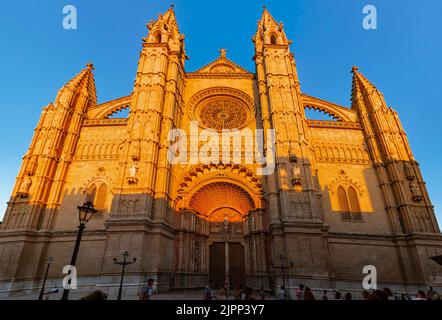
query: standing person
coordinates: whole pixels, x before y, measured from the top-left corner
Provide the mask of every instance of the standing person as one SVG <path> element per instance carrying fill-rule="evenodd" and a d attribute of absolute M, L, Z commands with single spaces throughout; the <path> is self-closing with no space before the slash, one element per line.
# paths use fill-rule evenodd
<path fill-rule="evenodd" d="M 227 283 L 225 283 L 224 286 L 224 291 L 225 299 L 228 300 L 230 295 L 230 289 Z"/>
<path fill-rule="evenodd" d="M 219 295 L 222 297 L 226 297 L 226 292 L 225 285 L 224 285 L 220 288 L 219 293 Z M 227 298 L 226 299 L 227 301 Z"/>
<path fill-rule="evenodd" d="M 101 290 L 97 290 L 79 299 L 82 300 L 93 300 L 98 301 L 103 300 L 107 300 L 108 296 L 102 291 Z"/>
<path fill-rule="evenodd" d="M 298 288 L 296 290 L 296 294 L 297 300 L 302 300 L 304 288 L 304 285 L 303 284 L 299 284 Z"/>
<path fill-rule="evenodd" d="M 338 290 L 335 294 L 335 300 L 341 300 L 342 296 L 340 292 Z"/>
<path fill-rule="evenodd" d="M 146 287 L 142 287 L 138 293 L 140 301 L 141 300 L 151 300 L 153 295 L 157 294 L 156 293 L 154 287 L 154 279 L 150 278 L 147 281 L 147 285 Z"/>
<path fill-rule="evenodd" d="M 310 288 L 309 287 L 305 287 L 304 294 L 304 300 L 315 300 L 315 298 Z"/>
<path fill-rule="evenodd" d="M 238 284 L 240 285 L 237 285 L 235 295 L 235 300 L 241 300 L 242 298 L 243 288 L 242 290 L 242 285 Z"/>
<path fill-rule="evenodd" d="M 285 287 L 283 284 L 280 288 L 279 293 L 279 300 L 285 300 L 287 299 L 286 294 Z"/>
<path fill-rule="evenodd" d="M 216 300 L 216 298 L 213 293 L 213 290 L 215 286 L 215 282 L 212 280 L 210 280 L 208 285 L 205 289 L 204 291 L 204 295 L 203 299 L 206 300 Z"/>
<path fill-rule="evenodd" d="M 394 297 L 392 292 L 390 288 L 387 287 L 383 289 L 383 293 L 386 295 L 388 300 L 394 300 Z"/>
<path fill-rule="evenodd" d="M 438 298 L 438 294 L 432 289 L 434 288 L 430 286 L 429 289 L 428 293 L 427 291 L 427 296 L 426 296 L 428 300 L 437 300 Z"/>
<path fill-rule="evenodd" d="M 323 291 L 322 300 L 328 300 L 327 291 L 328 290 L 325 290 Z"/>
<path fill-rule="evenodd" d="M 263 286 L 261 286 L 259 291 L 258 295 L 260 298 L 260 300 L 265 300 L 265 291 Z"/>
<path fill-rule="evenodd" d="M 412 300 L 427 300 L 426 297 L 425 292 L 421 290 L 420 289 L 417 293 L 416 297 Z"/>

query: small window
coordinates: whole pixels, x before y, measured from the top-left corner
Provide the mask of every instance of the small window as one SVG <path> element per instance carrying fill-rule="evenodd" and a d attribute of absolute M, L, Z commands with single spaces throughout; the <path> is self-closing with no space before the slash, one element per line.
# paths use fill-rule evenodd
<path fill-rule="evenodd" d="M 350 186 L 346 191 L 343 186 L 339 186 L 337 192 L 338 196 L 339 208 L 341 212 L 343 221 L 363 221 L 362 216 L 359 204 L 357 193 L 355 189 Z"/>
<path fill-rule="evenodd" d="M 349 207 L 345 190 L 342 186 L 339 186 L 338 191 L 338 198 L 341 212 L 350 212 Z"/>
<path fill-rule="evenodd" d="M 155 34 L 154 37 L 154 43 L 161 43 L 162 37 L 160 32 L 159 32 Z"/>
<path fill-rule="evenodd" d="M 102 183 L 98 185 L 95 183 L 88 188 L 86 194 L 86 201 L 88 201 L 92 202 L 94 206 L 97 210 L 102 212 L 106 210 L 107 200 L 107 191 L 108 191 L 106 183 L 102 182 L 104 183 Z M 101 214 L 96 214 L 97 218 Z"/>
<path fill-rule="evenodd" d="M 94 204 L 95 208 L 96 209 L 101 211 L 106 209 L 106 201 L 107 191 L 107 187 L 105 183 L 103 183 L 98 187 L 97 191 Z"/>
<path fill-rule="evenodd" d="M 359 212 L 361 211 L 360 208 L 356 191 L 353 187 L 349 187 L 348 191 L 348 195 L 350 206 L 350 211 L 353 212 Z"/>
<path fill-rule="evenodd" d="M 277 43 L 277 36 L 274 34 L 272 34 L 270 38 L 270 41 L 271 45 L 276 45 Z"/>

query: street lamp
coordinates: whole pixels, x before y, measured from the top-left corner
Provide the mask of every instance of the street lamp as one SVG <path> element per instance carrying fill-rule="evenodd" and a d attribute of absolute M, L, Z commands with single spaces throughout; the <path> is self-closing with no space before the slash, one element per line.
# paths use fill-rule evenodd
<path fill-rule="evenodd" d="M 42 286 L 39 296 L 38 300 L 42 300 L 43 298 L 45 286 L 49 270 L 51 264 L 53 260 L 53 258 L 52 257 L 48 257 L 47 262 L 47 266 L 46 270 L 45 275 Z"/>
<path fill-rule="evenodd" d="M 123 260 L 124 261 L 120 262 L 115 257 L 113 260 L 114 264 L 118 265 L 122 265 L 122 270 L 120 284 L 117 300 L 121 300 L 122 296 L 122 292 L 123 282 L 125 270 L 126 265 L 128 265 L 132 264 L 136 262 L 136 257 L 135 257 L 130 261 L 128 261 L 129 254 L 126 250 L 123 254 Z"/>
<path fill-rule="evenodd" d="M 78 253 L 83 232 L 86 224 L 98 210 L 95 209 L 93 203 L 90 201 L 86 201 L 82 206 L 78 206 L 77 208 L 79 212 L 79 221 L 78 232 L 76 241 L 71 261 L 70 265 L 75 266 Z M 62 300 L 68 300 L 69 293 L 69 289 L 65 288 L 62 296 Z"/>
<path fill-rule="evenodd" d="M 280 266 L 275 266 L 272 262 L 272 266 L 276 269 L 280 269 L 283 277 L 283 281 L 282 285 L 284 286 L 284 293 L 287 298 L 286 282 L 285 284 L 285 281 L 286 269 L 292 268 L 293 266 L 293 265 L 292 261 L 289 261 L 289 262 L 286 266 L 285 262 L 287 259 L 284 255 L 280 255 L 279 258 L 280 262 Z"/>

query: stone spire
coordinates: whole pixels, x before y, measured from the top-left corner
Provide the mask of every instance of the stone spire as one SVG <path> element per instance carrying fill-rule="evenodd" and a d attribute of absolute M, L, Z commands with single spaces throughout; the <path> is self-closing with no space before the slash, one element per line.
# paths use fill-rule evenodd
<path fill-rule="evenodd" d="M 374 84 L 373 84 L 360 72 L 358 67 L 354 66 L 352 69 L 353 76 L 352 83 L 352 94 L 351 96 L 352 106 L 353 109 L 360 98 L 367 97 L 371 97 L 378 106 L 387 107 L 383 94 L 378 90 Z"/>
<path fill-rule="evenodd" d="M 146 25 L 149 30 L 148 36 L 145 38 L 143 38 L 144 46 L 156 46 L 165 45 L 169 47 L 171 52 L 179 55 L 182 62 L 188 58 L 185 54 L 184 39 L 184 35 L 180 33 L 177 22 L 176 16 L 172 5 L 171 8 L 163 14 L 160 14 L 156 21 L 152 20 Z"/>
<path fill-rule="evenodd" d="M 263 45 L 288 45 L 292 43 L 292 42 L 288 40 L 284 31 L 283 24 L 282 22 L 277 22 L 267 9 L 265 6 L 261 18 L 258 22 L 258 26 L 256 34 L 254 35 L 252 39 L 257 46 Z"/>
<path fill-rule="evenodd" d="M 95 69 L 92 63 L 88 63 L 84 69 L 74 77 L 65 84 L 59 91 L 56 99 L 56 103 L 62 100 L 62 97 L 67 96 L 72 96 L 76 94 L 81 94 L 89 98 L 89 105 L 95 105 L 97 101 L 97 97 L 95 84 L 93 70 Z"/>

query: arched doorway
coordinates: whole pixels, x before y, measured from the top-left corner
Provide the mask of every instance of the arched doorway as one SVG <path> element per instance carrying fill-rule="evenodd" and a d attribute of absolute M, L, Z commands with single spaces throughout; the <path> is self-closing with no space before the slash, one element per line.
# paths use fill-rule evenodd
<path fill-rule="evenodd" d="M 246 280 L 244 238 L 244 223 L 246 215 L 255 209 L 255 204 L 250 194 L 237 184 L 219 181 L 207 184 L 198 189 L 191 197 L 189 203 L 189 208 L 207 217 L 209 224 L 209 239 L 211 243 L 209 246 L 209 277 L 214 280 L 218 287 L 224 286 L 233 287 L 237 285 L 246 286 Z"/>
<path fill-rule="evenodd" d="M 177 268 L 175 274 L 175 288 L 201 287 L 212 279 L 221 287 L 226 281 L 231 288 L 238 284 L 258 288 L 262 285 L 267 286 L 264 279 L 268 276 L 266 254 L 265 209 L 262 188 L 259 178 L 250 170 L 240 165 L 206 165 L 192 168 L 178 180 L 178 186 L 175 197 L 177 206 L 177 229 L 179 233 L 176 246 L 177 254 Z"/>

